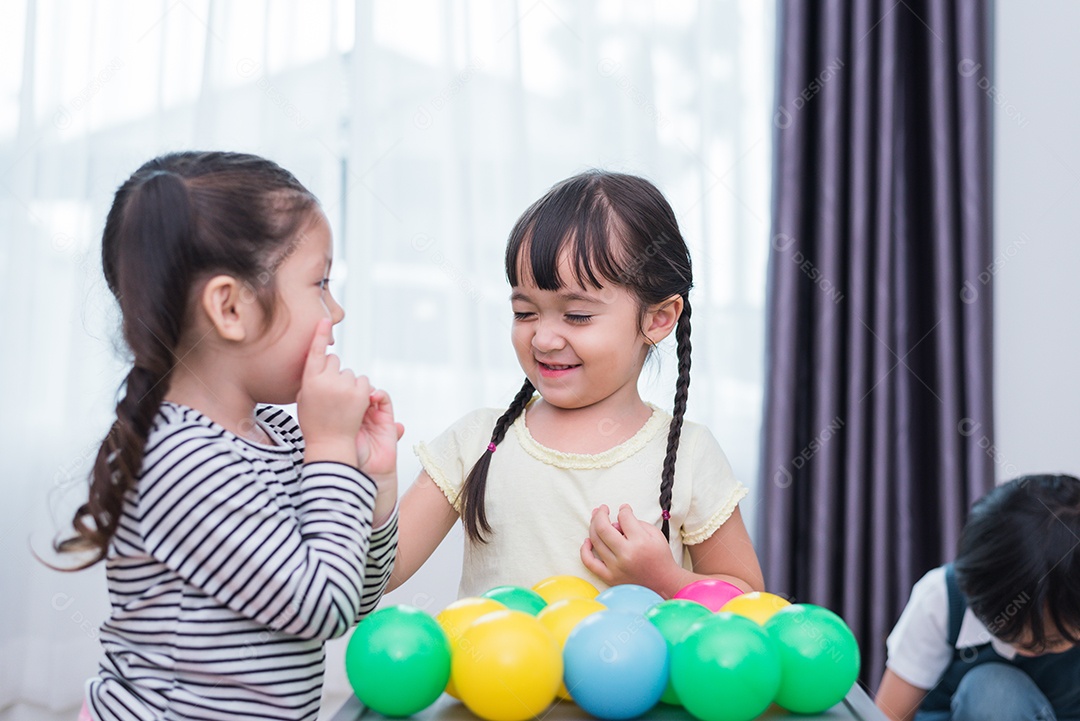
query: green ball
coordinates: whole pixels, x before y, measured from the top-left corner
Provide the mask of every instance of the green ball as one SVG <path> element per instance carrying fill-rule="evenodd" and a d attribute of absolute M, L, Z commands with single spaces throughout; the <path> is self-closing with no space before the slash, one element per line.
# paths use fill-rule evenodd
<path fill-rule="evenodd" d="M 645 616 L 660 632 L 666 642 L 670 659 L 674 652 L 674 648 L 682 639 L 688 629 L 697 621 L 712 614 L 709 608 L 699 603 L 683 599 L 671 599 L 657 604 L 646 611 Z M 672 705 L 682 705 L 672 681 L 669 679 L 660 701 Z"/>
<path fill-rule="evenodd" d="M 545 599 L 533 590 L 522 587 L 510 585 L 494 587 L 481 595 L 484 597 L 489 598 L 504 604 L 507 608 L 524 612 L 535 616 L 548 605 Z"/>
<path fill-rule="evenodd" d="M 447 637 L 435 619 L 418 609 L 406 606 L 393 606 L 372 613 L 358 625 L 347 646 L 345 660 L 347 676 L 356 696 L 368 707 L 385 716 L 392 717 L 408 716 L 427 708 L 441 695 L 450 677 L 451 651 Z"/>
<path fill-rule="evenodd" d="M 682 704 L 699 721 L 748 721 L 762 714 L 773 700 L 781 681 L 780 658 L 774 642 L 760 625 L 750 619 L 721 611 L 703 618 L 691 625 L 682 639 L 674 648 L 671 661 L 671 680 Z"/>
<path fill-rule="evenodd" d="M 782 680 L 776 699 L 777 704 L 793 712 L 809 714 L 821 713 L 839 703 L 846 695 L 857 679 L 860 666 L 859 648 L 852 632 L 839 616 L 826 608 L 809 604 L 794 604 L 780 610 L 766 622 L 765 628 L 776 644 L 781 658 Z"/>

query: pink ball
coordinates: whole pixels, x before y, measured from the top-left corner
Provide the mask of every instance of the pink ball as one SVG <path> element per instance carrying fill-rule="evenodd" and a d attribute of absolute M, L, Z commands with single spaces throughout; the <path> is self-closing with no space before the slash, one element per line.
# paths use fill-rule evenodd
<path fill-rule="evenodd" d="M 717 579 L 705 579 L 689 583 L 674 595 L 674 599 L 685 599 L 701 604 L 715 613 L 730 600 L 735 597 L 743 594 L 743 591 L 733 584 Z"/>

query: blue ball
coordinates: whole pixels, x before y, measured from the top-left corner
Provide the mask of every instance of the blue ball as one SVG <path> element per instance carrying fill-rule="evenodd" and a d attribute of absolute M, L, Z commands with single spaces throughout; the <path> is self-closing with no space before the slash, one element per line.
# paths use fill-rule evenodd
<path fill-rule="evenodd" d="M 639 716 L 657 704 L 668 683 L 669 665 L 667 644 L 659 630 L 642 615 L 609 609 L 592 614 L 580 622 L 568 636 L 563 651 L 565 685 L 577 705 L 591 715 L 601 719 L 627 719 Z"/>
<path fill-rule="evenodd" d="M 623 584 L 608 588 L 597 596 L 596 600 L 611 610 L 625 611 L 634 614 L 641 615 L 657 604 L 664 600 L 660 595 L 648 588 L 634 584 Z"/>

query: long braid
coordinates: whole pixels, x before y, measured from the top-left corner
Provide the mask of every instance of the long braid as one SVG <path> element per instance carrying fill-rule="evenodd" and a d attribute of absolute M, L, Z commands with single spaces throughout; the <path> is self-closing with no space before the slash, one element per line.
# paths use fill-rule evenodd
<path fill-rule="evenodd" d="M 527 378 L 508 408 L 497 420 L 488 447 L 474 465 L 464 483 L 462 491 L 462 509 L 461 516 L 463 525 L 470 540 L 478 542 L 487 542 L 483 535 L 492 531 L 486 518 L 485 505 L 486 482 L 489 468 L 494 449 L 504 438 L 507 431 L 511 425 L 522 413 L 535 392 L 535 387 Z"/>
<path fill-rule="evenodd" d="M 659 502 L 664 515 L 662 529 L 665 538 L 670 539 L 668 514 L 670 513 L 676 460 L 687 402 L 690 378 L 691 352 L 690 332 L 691 328 L 691 309 L 688 297 L 684 296 L 684 306 L 676 328 L 678 368 L 673 415 L 669 430 L 666 454 L 662 471 L 662 478 Z"/>

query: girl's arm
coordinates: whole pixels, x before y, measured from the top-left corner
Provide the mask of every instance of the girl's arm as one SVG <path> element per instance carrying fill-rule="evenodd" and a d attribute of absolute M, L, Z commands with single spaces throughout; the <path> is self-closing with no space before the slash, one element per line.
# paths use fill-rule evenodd
<path fill-rule="evenodd" d="M 608 584 L 631 583 L 647 586 L 666 598 L 670 598 L 688 583 L 707 578 L 718 578 L 734 584 L 744 591 L 764 590 L 764 583 L 757 557 L 738 508 L 706 541 L 688 547 L 694 571 L 683 569 L 672 556 L 669 545 L 659 528 L 636 518 L 628 504 L 620 508 L 617 526 L 610 521 L 608 508 L 604 505 L 594 510 L 590 525 L 590 535 L 581 548 L 581 560 L 587 568 Z"/>
<path fill-rule="evenodd" d="M 766 590 L 760 564 L 737 505 L 730 517 L 707 539 L 698 544 L 687 546 L 693 567 L 693 573 L 682 570 L 686 577 L 680 580 L 680 588 L 691 582 L 708 577 L 718 578 L 737 586 L 745 592 Z"/>
<path fill-rule="evenodd" d="M 890 670 L 886 669 L 879 686 L 875 701 L 878 708 L 892 721 L 910 721 L 914 716 L 919 706 L 926 695 L 928 690 L 916 687 L 900 678 Z"/>
<path fill-rule="evenodd" d="M 427 560 L 450 531 L 459 516 L 442 491 L 425 471 L 421 471 L 417 478 L 400 500 L 399 511 L 399 523 L 400 533 L 396 557 L 387 590 L 392 591 L 409 579 Z"/>

